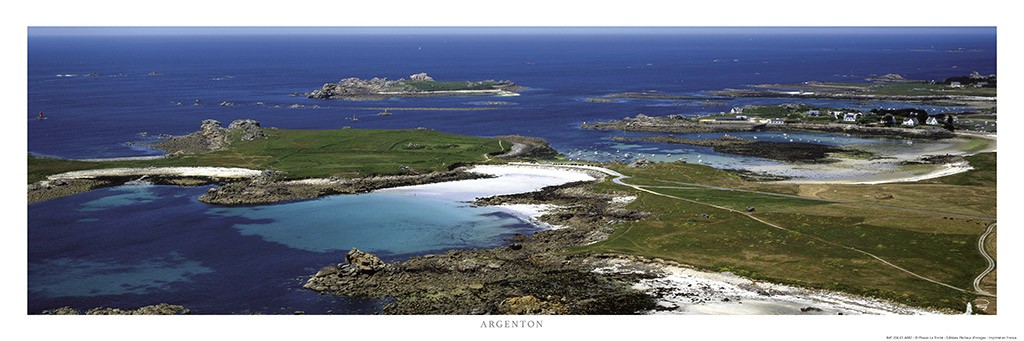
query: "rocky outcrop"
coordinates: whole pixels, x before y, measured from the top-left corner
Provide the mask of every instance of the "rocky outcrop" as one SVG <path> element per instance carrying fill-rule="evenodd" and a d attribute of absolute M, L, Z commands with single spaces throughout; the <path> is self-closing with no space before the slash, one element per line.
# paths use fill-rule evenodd
<path fill-rule="evenodd" d="M 89 191 L 98 188 L 113 186 L 118 183 L 107 180 L 85 179 L 76 179 L 62 180 L 45 180 L 34 183 L 28 185 L 27 192 L 27 199 L 29 203 L 33 203 Z"/>
<path fill-rule="evenodd" d="M 523 158 L 550 159 L 557 157 L 559 154 L 548 142 L 540 138 L 517 135 L 497 136 L 499 140 L 511 143 L 507 151 L 493 156 L 505 159 Z"/>
<path fill-rule="evenodd" d="M 378 257 L 372 254 L 366 253 L 354 248 L 352 248 L 346 255 L 347 266 L 354 267 L 357 272 L 364 274 L 372 274 L 385 269 L 387 265 Z"/>
<path fill-rule="evenodd" d="M 207 119 L 202 122 L 199 130 L 187 135 L 170 137 L 153 145 L 156 148 L 161 149 L 173 154 L 194 153 L 221 150 L 236 141 L 247 141 L 268 138 L 257 121 L 247 119 L 234 121 L 225 129 L 218 120 Z"/>
<path fill-rule="evenodd" d="M 409 78 L 412 81 L 425 81 L 432 82 L 435 80 L 426 73 L 418 73 L 416 74 L 410 75 Z"/>
<path fill-rule="evenodd" d="M 628 167 L 635 168 L 640 168 L 652 165 L 655 163 L 645 158 L 636 158 L 627 165 Z"/>
<path fill-rule="evenodd" d="M 127 310 L 116 308 L 99 307 L 87 310 L 84 314 L 87 315 L 182 315 L 189 314 L 191 310 L 179 305 L 173 305 L 165 303 L 161 304 L 146 306 L 133 310 Z M 82 314 L 77 310 L 67 306 L 59 308 L 43 311 L 43 315 L 78 315 Z"/>
<path fill-rule="evenodd" d="M 566 299 L 555 296 L 548 296 L 542 299 L 529 295 L 518 297 L 511 297 L 498 304 L 498 313 L 505 315 L 556 315 L 568 313 L 565 305 Z"/>
<path fill-rule="evenodd" d="M 241 135 L 237 138 L 242 141 L 248 141 L 267 138 L 267 136 L 261 127 L 259 122 L 251 119 L 239 119 L 230 123 L 227 129 L 229 133 Z"/>

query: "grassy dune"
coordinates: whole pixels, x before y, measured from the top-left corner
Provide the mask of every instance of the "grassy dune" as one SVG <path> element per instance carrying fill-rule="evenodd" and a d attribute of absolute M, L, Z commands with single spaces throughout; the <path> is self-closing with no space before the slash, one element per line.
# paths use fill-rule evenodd
<path fill-rule="evenodd" d="M 267 129 L 268 140 L 236 141 L 224 150 L 151 160 L 88 162 L 32 157 L 28 158 L 28 181 L 33 182 L 43 179 L 47 175 L 76 170 L 125 167 L 163 167 L 196 166 L 237 167 L 257 169 L 272 169 L 283 173 L 286 178 L 343 177 L 402 174 L 443 170 L 456 163 L 483 162 L 487 160 L 485 154 L 499 152 L 510 145 L 501 146 L 497 139 L 481 138 L 443 133 L 430 130 L 375 130 L 353 129 L 329 130 L 281 130 Z"/>

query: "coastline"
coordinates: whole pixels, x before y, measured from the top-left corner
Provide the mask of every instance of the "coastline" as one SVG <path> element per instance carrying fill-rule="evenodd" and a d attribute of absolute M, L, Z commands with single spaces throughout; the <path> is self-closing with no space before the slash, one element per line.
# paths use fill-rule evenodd
<path fill-rule="evenodd" d="M 431 286 L 440 295 L 463 295 L 466 286 L 477 295 L 472 303 L 454 304 L 454 314 L 464 309 L 480 309 L 480 296 L 492 299 L 504 290 L 493 280 L 494 272 L 510 271 L 544 277 L 535 272 L 560 271 L 588 271 L 600 276 L 610 276 L 649 296 L 655 304 L 635 313 L 644 314 L 847 315 L 898 315 L 950 314 L 956 312 L 908 306 L 884 300 L 839 292 L 757 281 L 729 273 L 699 270 L 678 263 L 625 255 L 584 255 L 565 258 L 563 265 L 547 264 L 536 269 L 518 259 L 520 250 L 537 250 L 528 259 L 554 257 L 561 250 L 594 242 L 594 223 L 549 225 L 535 235 L 513 238 L 512 245 L 483 250 L 452 251 L 385 265 L 371 273 L 352 272 L 346 264 L 325 268 L 310 278 L 305 287 L 323 293 L 375 297 L 380 295 L 405 297 L 389 313 L 411 314 L 434 314 L 434 308 L 424 308 L 416 295 L 404 296 L 422 290 L 415 277 L 444 278 L 445 284 L 453 286 L 452 293 Z M 573 186 L 569 181 L 586 177 L 596 182 L 596 177 L 588 175 L 605 169 L 591 166 L 564 166 L 518 163 L 507 165 L 485 165 L 468 170 L 497 176 L 492 178 L 456 181 L 385 189 L 379 191 L 462 201 L 489 192 L 479 184 L 507 182 L 516 187 L 497 187 L 497 192 L 510 193 L 493 206 L 509 210 L 536 223 L 551 224 L 540 217 L 545 214 L 559 214 L 571 211 L 569 207 L 548 203 L 524 203 L 532 200 L 508 200 L 530 195 L 519 191 L 543 189 L 542 193 Z M 540 298 L 541 305 L 550 304 L 572 306 L 575 301 L 571 298 Z M 622 208 L 636 197 L 612 196 L 605 201 Z M 488 272 L 468 265 L 486 259 L 501 265 L 487 266 Z M 433 270 L 428 274 L 407 271 L 423 268 L 434 269 L 441 267 L 449 270 Z M 604 240 L 609 235 L 597 233 L 597 240 Z M 572 234 L 576 237 L 552 237 L 552 233 L 563 236 Z M 507 299 L 496 305 L 500 308 L 509 303 Z M 574 310 L 557 312 L 573 314 Z M 531 313 L 552 313 L 544 310 Z M 505 310 L 490 313 L 511 313 Z"/>

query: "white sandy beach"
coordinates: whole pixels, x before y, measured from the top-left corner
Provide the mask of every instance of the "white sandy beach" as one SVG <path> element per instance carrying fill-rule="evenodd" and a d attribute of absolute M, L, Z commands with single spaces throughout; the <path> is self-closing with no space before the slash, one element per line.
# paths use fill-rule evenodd
<path fill-rule="evenodd" d="M 750 167 L 751 171 L 795 177 L 780 183 L 800 183 L 804 184 L 825 183 L 858 184 L 877 184 L 918 181 L 946 176 L 964 172 L 974 169 L 966 162 L 959 162 L 948 164 L 926 165 L 912 168 L 899 166 L 903 162 L 915 162 L 928 155 L 946 155 L 967 156 L 982 152 L 995 152 L 997 144 L 995 135 L 970 135 L 990 140 L 989 144 L 984 149 L 974 152 L 965 152 L 964 148 L 969 142 L 963 139 L 955 139 L 945 142 L 930 142 L 908 143 L 909 147 L 896 150 L 874 149 L 870 145 L 863 148 L 890 157 L 886 159 L 869 160 L 845 159 L 835 163 L 823 164 L 803 164 L 760 166 Z"/>
<path fill-rule="evenodd" d="M 211 167 L 149 167 L 145 168 L 117 168 L 75 171 L 51 175 L 46 178 L 50 180 L 89 179 L 99 177 L 122 176 L 186 176 L 207 177 L 230 178 L 243 178 L 254 177 L 260 175 L 262 171 L 243 168 Z"/>
<path fill-rule="evenodd" d="M 609 266 L 594 271 L 600 272 L 619 272 L 648 271 L 652 267 L 663 275 L 658 278 L 642 280 L 634 288 L 662 295 L 657 303 L 660 309 L 648 313 L 657 314 L 709 315 L 797 315 L 804 314 L 827 315 L 888 315 L 892 314 L 913 315 L 943 314 L 942 312 L 912 307 L 876 299 L 829 291 L 810 289 L 764 282 L 757 282 L 728 273 L 709 272 L 665 264 L 640 264 L 632 261 L 620 259 L 611 261 Z"/>
<path fill-rule="evenodd" d="M 437 198 L 458 201 L 470 201 L 477 198 L 493 196 L 532 192 L 548 186 L 555 186 L 578 181 L 592 181 L 597 179 L 585 170 L 581 170 L 525 165 L 477 165 L 468 171 L 496 176 L 495 178 L 475 179 L 401 187 L 378 190 L 380 192 Z M 538 217 L 558 207 L 547 204 L 538 205 L 516 204 L 495 206 L 539 226 L 546 228 L 556 229 L 561 227 L 540 222 Z"/>
<path fill-rule="evenodd" d="M 496 176 L 495 178 L 475 179 L 392 188 L 379 190 L 381 192 L 399 193 L 413 195 L 442 198 L 459 201 L 468 201 L 481 197 L 532 192 L 548 186 L 555 186 L 578 181 L 592 181 L 597 179 L 584 171 L 549 167 L 542 167 L 522 165 L 479 165 L 471 168 L 470 172 L 485 174 Z"/>

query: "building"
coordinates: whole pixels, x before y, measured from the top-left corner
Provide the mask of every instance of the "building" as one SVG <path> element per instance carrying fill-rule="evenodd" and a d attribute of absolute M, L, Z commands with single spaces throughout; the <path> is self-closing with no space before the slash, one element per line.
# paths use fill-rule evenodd
<path fill-rule="evenodd" d="M 806 112 L 806 116 L 812 116 L 814 117 L 821 116 L 821 114 L 820 110 L 809 110 Z"/>
<path fill-rule="evenodd" d="M 942 123 L 938 117 L 936 116 L 929 116 L 925 124 L 928 125 L 941 125 Z"/>
<path fill-rule="evenodd" d="M 914 127 L 920 124 L 920 122 L 917 118 L 913 117 L 908 117 L 902 122 L 902 126 L 909 127 Z"/>
<path fill-rule="evenodd" d="M 730 114 L 731 114 L 735 115 L 742 114 L 743 110 L 743 108 L 739 107 L 734 107 L 730 110 Z"/>
<path fill-rule="evenodd" d="M 860 113 L 847 113 L 843 115 L 842 121 L 845 122 L 857 122 L 857 120 L 863 115 Z"/>
<path fill-rule="evenodd" d="M 767 122 L 767 124 L 772 125 L 780 125 L 785 124 L 785 121 L 783 119 L 779 118 L 773 118 Z"/>
<path fill-rule="evenodd" d="M 950 87 L 955 88 L 962 88 L 963 86 L 960 82 L 956 81 L 954 81 L 950 83 Z"/>

